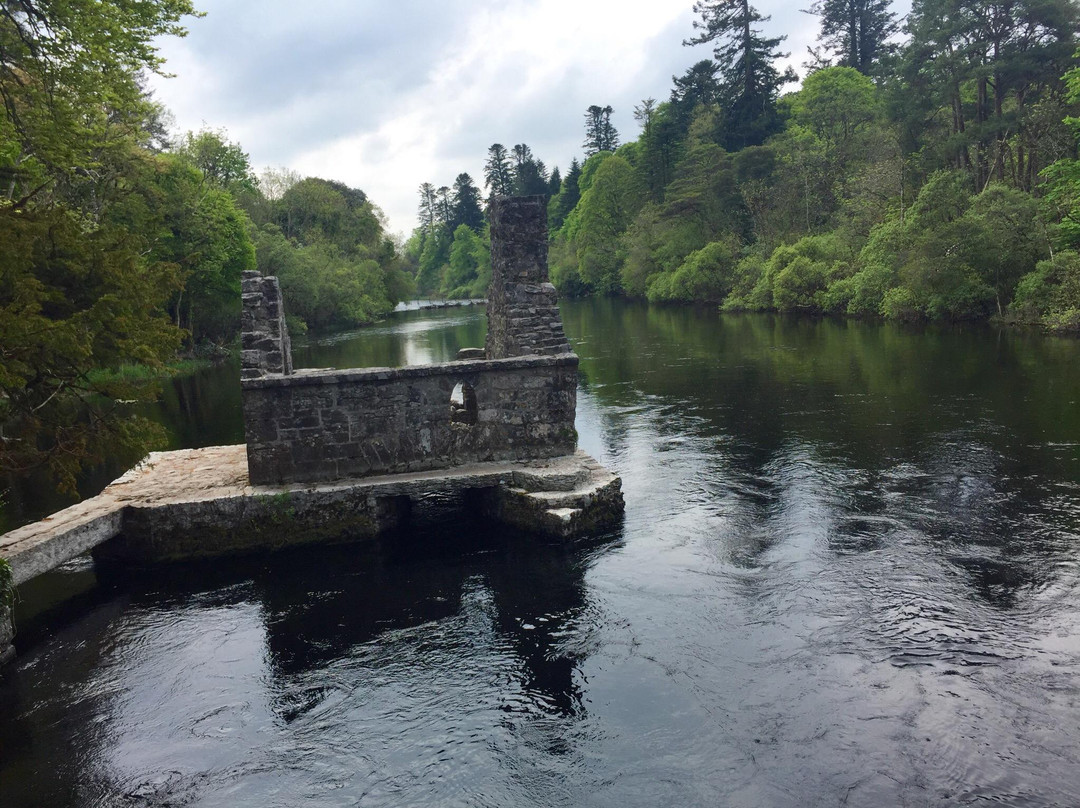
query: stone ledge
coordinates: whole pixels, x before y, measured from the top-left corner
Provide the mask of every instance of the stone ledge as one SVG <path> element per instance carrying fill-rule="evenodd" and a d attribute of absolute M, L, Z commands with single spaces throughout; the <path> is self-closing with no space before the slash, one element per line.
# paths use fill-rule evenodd
<path fill-rule="evenodd" d="M 438 364 L 409 366 L 397 368 L 382 368 L 307 370 L 289 375 L 272 375 L 242 380 L 243 389 L 257 389 L 410 379 L 509 370 L 577 366 L 579 362 L 577 355 L 571 352 L 551 355 L 531 355 L 497 359 L 461 360 Z"/>
<path fill-rule="evenodd" d="M 496 496 L 488 510 L 490 517 L 533 532 L 566 537 L 609 524 L 622 513 L 620 480 L 584 452 L 538 460 L 476 463 L 452 468 L 342 480 L 318 484 L 298 483 L 276 486 L 252 486 L 248 481 L 245 445 L 153 453 L 100 494 L 42 520 L 0 536 L 0 555 L 10 561 L 17 585 L 122 535 L 116 551 L 127 558 L 147 562 L 265 550 L 322 540 L 339 541 L 367 538 L 398 524 L 394 512 L 379 505 L 383 500 L 490 488 Z M 199 531 L 216 526 L 212 539 L 199 546 Z M 553 519 L 556 503 L 575 512 Z"/>

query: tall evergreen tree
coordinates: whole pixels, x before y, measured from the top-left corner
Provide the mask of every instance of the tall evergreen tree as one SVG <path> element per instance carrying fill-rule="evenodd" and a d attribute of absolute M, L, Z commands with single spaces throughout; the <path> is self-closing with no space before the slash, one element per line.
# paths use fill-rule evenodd
<path fill-rule="evenodd" d="M 698 104 L 711 104 L 719 101 L 721 92 L 721 84 L 717 77 L 719 66 L 716 62 L 706 59 L 696 63 L 681 77 L 672 76 L 673 86 L 670 100 L 687 119 Z"/>
<path fill-rule="evenodd" d="M 890 12 L 891 0 L 814 0 L 807 12 L 821 17 L 821 30 L 818 40 L 827 51 L 837 55 L 839 65 L 855 68 L 865 75 L 869 74 L 874 64 L 884 52 L 888 38 L 898 30 L 894 12 Z"/>
<path fill-rule="evenodd" d="M 461 225 L 465 225 L 478 234 L 483 228 L 484 218 L 480 202 L 480 194 L 471 177 L 468 173 L 460 173 L 455 180 L 453 194 L 453 206 L 450 224 L 450 229 L 455 230 Z"/>
<path fill-rule="evenodd" d="M 448 227 L 453 217 L 453 205 L 450 194 L 450 188 L 446 186 L 440 186 L 435 193 L 435 217 L 436 223 L 444 228 Z"/>
<path fill-rule="evenodd" d="M 686 135 L 695 110 L 700 105 L 720 104 L 723 88 L 718 76 L 720 67 L 714 60 L 706 59 L 696 63 L 681 76 L 672 76 L 673 86 L 670 97 L 671 111 L 671 120 L 675 127 L 675 132 L 668 133 L 681 141 Z"/>
<path fill-rule="evenodd" d="M 561 188 L 558 194 L 553 201 L 553 207 L 548 227 L 553 231 L 561 227 L 566 218 L 578 203 L 581 195 L 579 185 L 582 169 L 581 165 L 575 156 L 572 160 L 566 176 L 562 181 Z"/>
<path fill-rule="evenodd" d="M 974 190 L 981 190 L 990 179 L 1005 180 L 1006 170 L 1011 168 L 1017 186 L 1031 188 L 1042 165 L 1037 143 L 1027 130 L 1028 107 L 1060 93 L 1059 77 L 1070 61 L 1080 21 L 1077 4 L 1072 0 L 915 0 L 905 28 L 911 37 L 903 55 L 903 115 L 932 119 L 940 108 L 948 110 L 949 133 L 937 132 L 927 145 L 949 151 L 945 156 L 953 167 L 972 172 Z"/>
<path fill-rule="evenodd" d="M 514 193 L 520 195 L 536 195 L 548 193 L 548 180 L 544 164 L 535 158 L 529 146 L 525 144 L 517 144 L 512 149 L 514 160 Z"/>
<path fill-rule="evenodd" d="M 517 144 L 512 147 L 515 171 L 520 174 L 525 164 L 534 160 L 534 157 L 528 144 Z"/>
<path fill-rule="evenodd" d="M 495 143 L 488 148 L 488 157 L 484 167 L 484 177 L 489 196 L 504 196 L 512 193 L 514 180 L 513 169 L 509 155 L 504 145 L 500 143 Z"/>
<path fill-rule="evenodd" d="M 430 233 L 434 231 L 437 220 L 437 207 L 436 192 L 434 186 L 430 183 L 425 182 L 419 187 L 420 202 L 418 210 L 418 217 L 421 230 L 426 233 Z"/>
<path fill-rule="evenodd" d="M 555 196 L 560 192 L 562 185 L 562 180 L 559 168 L 556 165 L 552 170 L 548 180 L 548 195 Z"/>
<path fill-rule="evenodd" d="M 722 94 L 726 115 L 726 145 L 735 148 L 759 144 L 778 127 L 775 104 L 781 85 L 798 79 L 790 68 L 781 75 L 772 62 L 789 55 L 778 50 L 780 44 L 786 37 L 764 37 L 758 26 L 771 18 L 761 16 L 747 0 L 697 0 L 693 10 L 702 17 L 693 23 L 698 35 L 684 41 L 684 45 L 715 43 L 714 54 L 722 76 Z"/>
<path fill-rule="evenodd" d="M 586 138 L 584 144 L 586 156 L 590 156 L 600 151 L 613 151 L 618 147 L 619 141 L 618 134 L 610 119 L 614 109 L 610 105 L 603 107 L 596 105 L 591 105 L 585 114 L 586 122 Z"/>

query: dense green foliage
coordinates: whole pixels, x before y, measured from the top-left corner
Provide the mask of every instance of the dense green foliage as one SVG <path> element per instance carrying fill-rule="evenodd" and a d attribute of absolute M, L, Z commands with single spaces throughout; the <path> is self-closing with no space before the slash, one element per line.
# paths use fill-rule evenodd
<path fill-rule="evenodd" d="M 1071 69 L 1080 13 L 1074 0 L 1027 0 L 1003 4 L 959 0 L 917 0 L 903 27 L 907 41 L 893 45 L 887 38 L 899 25 L 882 0 L 821 1 L 810 8 L 821 18 L 823 48 L 799 90 L 777 98 L 784 77 L 774 65 L 780 40 L 760 35 L 761 16 L 745 0 L 717 0 L 696 4 L 698 35 L 686 44 L 713 44 L 717 60 L 699 62 L 675 81 L 668 102 L 645 99 L 634 113 L 642 128 L 637 140 L 588 158 L 574 182 L 575 203 L 568 206 L 569 176 L 550 204 L 552 279 L 565 294 L 622 294 L 657 301 L 714 302 L 729 310 L 768 310 L 910 319 L 998 318 L 1071 330 L 1080 326 L 1076 252 L 1080 251 L 1079 69 Z"/>
<path fill-rule="evenodd" d="M 314 328 L 365 323 L 385 314 L 413 288 L 374 208 L 363 193 L 336 183 L 272 173 L 266 186 L 255 179 L 246 154 L 219 131 L 190 132 L 171 147 L 162 111 L 142 89 L 141 72 L 161 69 L 155 44 L 162 35 L 183 35 L 182 18 L 197 15 L 189 0 L 70 2 L 15 0 L 0 4 L 0 258 L 0 472 L 14 473 L 46 465 L 64 488 L 73 489 L 79 470 L 108 456 L 137 456 L 161 437 L 159 428 L 134 415 L 132 405 L 157 395 L 157 371 L 178 354 L 233 340 L 239 327 L 240 277 L 244 269 L 281 269 L 287 307 Z M 146 367 L 146 374 L 114 372 L 133 363 Z"/>
<path fill-rule="evenodd" d="M 146 422 L 129 416 L 125 401 L 146 398 L 154 393 L 152 383 L 90 379 L 91 370 L 134 360 L 154 365 L 175 354 L 181 332 L 171 323 L 166 306 L 183 282 L 183 268 L 153 253 L 157 236 L 178 212 L 162 186 L 174 166 L 154 152 L 161 129 L 158 112 L 140 90 L 135 71 L 161 66 L 152 42 L 163 33 L 182 33 L 178 20 L 194 11 L 186 0 L 148 2 L 50 3 L 24 0 L 0 5 L 0 94 L 4 107 L 0 122 L 0 421 L 0 469 L 11 472 L 48 464 L 62 485 L 71 488 L 83 463 L 152 441 L 157 431 Z"/>
<path fill-rule="evenodd" d="M 338 182 L 315 178 L 295 179 L 276 183 L 277 199 L 268 199 L 260 193 L 248 207 L 257 265 L 262 273 L 280 278 L 286 311 L 294 330 L 322 330 L 363 325 L 386 315 L 397 302 L 413 294 L 413 283 L 392 241 L 386 236 L 380 214 L 363 192 Z"/>

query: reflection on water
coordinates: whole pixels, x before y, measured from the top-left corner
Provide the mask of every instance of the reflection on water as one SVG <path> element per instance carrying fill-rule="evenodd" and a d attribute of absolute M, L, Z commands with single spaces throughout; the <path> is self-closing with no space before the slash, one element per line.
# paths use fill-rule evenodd
<path fill-rule="evenodd" d="M 466 347 L 483 347 L 486 331 L 486 315 L 483 307 L 461 307 L 457 308 L 401 312 L 385 323 L 353 332 L 347 332 L 295 345 L 293 353 L 296 367 L 396 367 L 447 362 L 455 359 L 458 349 Z"/>
<path fill-rule="evenodd" d="M 1074 805 L 1080 786 L 1080 410 L 1080 343 L 984 329 L 927 329 L 651 308 L 600 301 L 563 305 L 568 334 L 582 357 L 578 422 L 582 446 L 622 474 L 628 510 L 622 531 L 584 543 L 549 545 L 487 528 L 450 501 L 425 503 L 417 530 L 379 543 L 132 574 L 75 564 L 27 588 L 20 609 L 20 660 L 0 686 L 0 804 L 23 805 L 704 805 Z M 411 313 L 353 337 L 299 348 L 300 364 L 341 367 L 444 360 L 484 339 L 479 309 Z M 207 378 L 202 389 L 177 392 L 161 411 L 179 446 L 238 428 L 238 392 Z M 67 608 L 53 608 L 61 592 L 78 594 Z"/>

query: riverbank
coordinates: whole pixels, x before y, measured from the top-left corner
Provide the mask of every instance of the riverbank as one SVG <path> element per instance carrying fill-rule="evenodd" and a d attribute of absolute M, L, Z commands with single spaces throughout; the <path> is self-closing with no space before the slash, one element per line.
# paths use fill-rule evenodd
<path fill-rule="evenodd" d="M 566 299 L 582 302 L 598 299 L 610 299 L 633 305 L 645 305 L 661 308 L 719 312 L 726 315 L 741 316 L 769 315 L 790 318 L 826 319 L 870 324 L 941 327 L 961 327 L 972 324 L 1065 337 L 1080 337 L 1080 301 L 1077 308 L 1066 311 L 1047 319 L 1016 312 L 993 313 L 982 317 L 971 316 L 950 318 L 946 317 L 932 318 L 909 313 L 903 316 L 887 317 L 870 313 L 853 314 L 805 307 L 796 309 L 733 307 L 714 300 L 649 301 L 645 298 L 618 295 L 604 296 L 585 295 Z"/>

